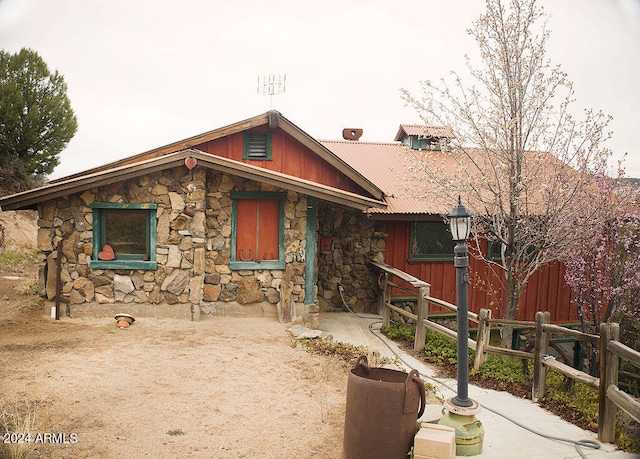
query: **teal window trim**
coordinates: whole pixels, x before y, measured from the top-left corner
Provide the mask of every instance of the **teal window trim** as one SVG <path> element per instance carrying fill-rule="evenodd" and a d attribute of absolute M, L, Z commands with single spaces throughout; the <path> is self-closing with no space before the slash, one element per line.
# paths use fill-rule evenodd
<path fill-rule="evenodd" d="M 91 269 L 130 269 L 153 270 L 157 269 L 156 252 L 157 216 L 157 204 L 105 203 L 94 203 L 89 206 L 92 208 L 93 224 L 92 235 L 93 239 L 92 244 L 93 252 L 92 250 Z M 105 243 L 106 233 L 105 221 L 103 215 L 103 210 L 120 210 L 124 212 L 128 210 L 139 211 L 146 211 L 146 243 L 149 255 L 149 260 L 143 260 L 142 255 L 134 254 L 116 254 L 116 259 L 112 260 L 99 260 L 98 255 Z"/>
<path fill-rule="evenodd" d="M 243 159 L 248 160 L 272 160 L 272 133 L 268 132 L 258 131 L 253 131 L 251 132 L 245 132 L 244 135 Z M 252 153 L 250 146 L 252 144 L 252 140 L 258 137 L 264 137 L 265 149 L 264 153 L 260 154 Z"/>
<path fill-rule="evenodd" d="M 413 221 L 410 226 L 410 232 L 408 252 L 408 262 L 449 262 L 453 261 L 454 254 L 453 249 L 455 244 L 451 238 L 450 233 L 447 241 L 448 245 L 447 246 L 449 250 L 446 252 L 444 251 L 440 253 L 414 253 L 412 246 L 415 240 L 417 232 L 416 225 L 422 223 L 428 223 L 436 225 L 442 225 L 442 227 L 446 232 L 447 228 L 444 222 L 417 222 Z"/>
<path fill-rule="evenodd" d="M 233 270 L 268 270 L 272 269 L 277 270 L 281 270 L 285 268 L 284 253 L 284 205 L 286 198 L 286 193 L 278 192 L 231 192 L 232 206 L 232 222 L 231 245 L 231 259 L 229 267 Z M 279 223 L 279 238 L 278 261 L 257 262 L 253 261 L 246 262 L 236 260 L 236 236 L 238 227 L 238 223 L 236 218 L 237 212 L 237 200 L 241 199 L 262 200 L 280 200 Z"/>

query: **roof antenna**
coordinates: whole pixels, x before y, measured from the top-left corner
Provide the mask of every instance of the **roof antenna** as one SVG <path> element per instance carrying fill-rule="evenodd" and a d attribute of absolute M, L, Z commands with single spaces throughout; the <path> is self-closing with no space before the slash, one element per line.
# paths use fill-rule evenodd
<path fill-rule="evenodd" d="M 270 103 L 269 111 L 272 109 L 272 100 L 274 95 L 279 95 L 285 93 L 286 79 L 286 74 L 282 73 L 272 74 L 258 76 L 258 82 L 257 93 L 263 95 L 269 95 Z"/>

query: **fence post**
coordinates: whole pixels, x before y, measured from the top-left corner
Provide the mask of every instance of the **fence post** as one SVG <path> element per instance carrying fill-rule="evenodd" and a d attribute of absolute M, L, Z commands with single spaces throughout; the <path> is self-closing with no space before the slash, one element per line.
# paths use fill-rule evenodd
<path fill-rule="evenodd" d="M 379 299 L 379 309 L 382 316 L 382 326 L 387 327 L 390 325 L 391 311 L 386 305 L 389 299 L 390 303 L 390 297 L 389 278 L 389 274 L 385 272 L 382 279 L 382 283 L 380 288 Z"/>
<path fill-rule="evenodd" d="M 543 330 L 542 325 L 550 323 L 550 311 L 542 312 L 538 311 L 535 317 L 535 338 L 534 347 L 532 397 L 532 401 L 535 402 L 546 394 L 546 376 L 547 370 L 543 363 L 543 356 L 548 355 L 549 343 L 549 334 Z"/>
<path fill-rule="evenodd" d="M 430 295 L 430 286 L 424 286 L 420 288 L 419 286 L 417 304 L 417 319 L 414 343 L 414 351 L 420 352 L 424 349 L 425 345 L 427 329 L 423 321 L 428 318 L 428 308 L 429 304 L 427 299 Z"/>
<path fill-rule="evenodd" d="M 598 436 L 599 440 L 606 443 L 612 443 L 615 439 L 615 431 L 617 408 L 616 404 L 608 398 L 607 393 L 609 385 L 617 386 L 618 382 L 618 375 L 619 357 L 615 354 L 607 350 L 608 342 L 619 340 L 619 325 L 616 323 L 602 323 L 600 326 L 600 374 Z"/>
<path fill-rule="evenodd" d="M 490 336 L 490 325 L 489 321 L 491 318 L 491 310 L 489 309 L 482 308 L 479 313 L 478 320 L 478 329 L 476 349 L 474 364 L 474 370 L 479 369 L 482 364 L 486 362 L 487 357 L 487 353 L 484 348 L 489 344 Z"/>

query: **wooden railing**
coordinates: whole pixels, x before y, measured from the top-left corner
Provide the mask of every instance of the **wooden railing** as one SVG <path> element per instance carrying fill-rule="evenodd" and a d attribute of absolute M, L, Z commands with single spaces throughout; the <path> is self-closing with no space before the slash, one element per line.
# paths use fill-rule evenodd
<path fill-rule="evenodd" d="M 478 330 L 476 340 L 468 339 L 469 348 L 475 350 L 474 369 L 479 368 L 486 360 L 488 353 L 500 354 L 533 361 L 532 400 L 536 401 L 546 394 L 546 377 L 548 367 L 568 377 L 599 390 L 599 417 L 598 438 L 604 442 L 612 442 L 615 438 L 616 409 L 620 408 L 640 423 L 640 401 L 619 389 L 618 384 L 618 370 L 620 357 L 640 368 L 640 352 L 630 348 L 619 342 L 619 325 L 614 323 L 603 323 L 600 327 L 600 335 L 591 335 L 549 323 L 550 319 L 550 312 L 537 312 L 535 322 L 496 319 L 492 319 L 490 309 L 481 309 L 479 315 L 468 311 L 468 321 L 477 324 Z M 383 263 L 371 263 L 382 271 L 379 295 L 379 312 L 382 316 L 383 326 L 389 326 L 392 311 L 416 323 L 414 351 L 423 351 L 426 340 L 426 330 L 430 329 L 457 340 L 457 332 L 429 319 L 429 303 L 457 313 L 457 307 L 450 303 L 430 296 L 430 284 Z M 587 342 L 600 347 L 600 377 L 597 378 L 558 361 L 549 354 L 551 336 L 562 337 Z M 535 329 L 534 350 L 530 352 L 503 348 L 490 345 L 491 325 L 507 325 Z M 417 305 L 417 315 L 391 304 L 391 292 L 394 288 L 416 297 Z M 396 283 L 395 278 L 407 282 L 412 288 Z"/>
<path fill-rule="evenodd" d="M 536 317 L 536 335 L 534 357 L 534 376 L 532 392 L 532 399 L 535 401 L 546 394 L 546 369 L 551 368 L 564 375 L 598 390 L 599 396 L 598 437 L 602 442 L 612 442 L 615 438 L 616 410 L 620 408 L 640 423 L 640 401 L 619 389 L 618 384 L 618 372 L 620 358 L 628 361 L 640 368 L 640 352 L 633 349 L 619 342 L 619 325 L 615 323 L 601 323 L 599 335 L 587 334 L 555 325 L 549 323 L 549 312 L 537 312 Z M 548 355 L 548 343 L 551 335 L 563 336 L 590 343 L 600 348 L 600 371 L 599 378 L 590 375 L 558 361 Z"/>

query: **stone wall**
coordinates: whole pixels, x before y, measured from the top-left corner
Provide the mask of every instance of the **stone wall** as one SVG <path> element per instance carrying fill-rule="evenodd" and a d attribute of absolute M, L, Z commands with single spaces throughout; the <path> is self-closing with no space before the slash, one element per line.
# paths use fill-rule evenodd
<path fill-rule="evenodd" d="M 191 311 L 191 318 L 197 320 L 201 313 L 216 313 L 233 305 L 263 304 L 262 308 L 275 305 L 279 300 L 278 286 L 285 279 L 292 287 L 292 299 L 297 302 L 304 301 L 304 257 L 306 230 L 306 197 L 289 191 L 285 204 L 285 254 L 286 268 L 282 270 L 248 270 L 232 271 L 229 267 L 231 252 L 232 191 L 283 191 L 263 184 L 196 167 L 191 175 L 185 167 L 177 167 L 46 202 L 39 207 L 38 249 L 44 254 L 39 286 L 41 294 L 49 300 L 56 299 L 56 246 L 62 240 L 61 279 L 62 289 L 61 302 L 66 304 L 73 315 L 75 306 L 125 304 L 131 306 L 130 311 L 135 315 L 135 305 L 147 304 L 187 306 Z M 91 269 L 93 212 L 90 206 L 93 202 L 124 203 L 157 203 L 157 270 L 139 270 Z M 193 216 L 184 213 L 185 205 L 193 208 Z"/>
<path fill-rule="evenodd" d="M 343 295 L 345 301 L 352 310 L 358 312 L 377 312 L 378 304 L 378 271 L 369 263 L 374 260 L 382 260 L 385 246 L 384 222 L 369 220 L 363 212 L 325 205 L 320 205 L 319 210 L 319 238 L 329 238 L 330 250 L 324 251 L 319 247 L 318 265 L 318 300 L 322 310 L 343 309 L 342 299 L 337 285 L 342 285 L 344 289 Z"/>

